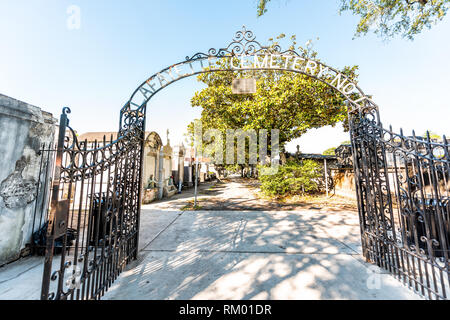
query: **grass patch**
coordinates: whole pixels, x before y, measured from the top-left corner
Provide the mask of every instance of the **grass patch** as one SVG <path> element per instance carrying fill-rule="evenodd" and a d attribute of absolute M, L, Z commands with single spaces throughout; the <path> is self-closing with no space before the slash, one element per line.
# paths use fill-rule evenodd
<path fill-rule="evenodd" d="M 202 208 L 204 207 L 200 205 L 200 199 L 197 200 L 197 204 L 198 205 L 194 206 L 194 200 L 189 200 L 187 205 L 182 208 L 181 207 L 181 211 L 196 211 L 204 209 Z"/>

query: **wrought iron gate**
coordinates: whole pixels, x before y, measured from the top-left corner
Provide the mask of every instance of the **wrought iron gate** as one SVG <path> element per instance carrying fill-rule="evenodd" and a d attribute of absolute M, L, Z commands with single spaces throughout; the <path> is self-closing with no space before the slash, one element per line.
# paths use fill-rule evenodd
<path fill-rule="evenodd" d="M 47 241 L 41 299 L 45 300 L 50 299 L 64 300 L 71 299 L 99 299 L 121 272 L 126 264 L 137 257 L 139 226 L 142 158 L 145 124 L 145 105 L 132 111 L 127 104 L 121 111 L 121 123 L 118 137 L 104 137 L 102 141 L 78 141 L 76 134 L 69 125 L 67 115 L 71 109 L 64 108 L 60 121 L 60 125 L 55 164 L 55 172 L 52 185 L 51 210 L 48 218 Z"/>
<path fill-rule="evenodd" d="M 377 107 L 368 104 L 365 108 L 359 108 L 356 113 L 350 114 L 350 123 L 355 174 L 362 236 L 363 254 L 367 260 L 387 270 L 409 287 L 429 299 L 448 299 L 450 276 L 449 254 L 450 238 L 450 144 L 444 135 L 441 141 L 431 139 L 429 133 L 424 137 L 416 136 L 414 132 L 411 136 L 405 136 L 402 131 L 394 133 L 391 128 L 385 130 L 380 121 Z"/>
<path fill-rule="evenodd" d="M 431 299 L 448 299 L 450 277 L 449 267 L 450 213 L 450 161 L 448 140 L 434 141 L 429 137 L 405 136 L 383 128 L 379 119 L 378 108 L 358 86 L 337 70 L 290 50 L 283 51 L 278 44 L 270 47 L 260 46 L 252 32 L 243 27 L 228 46 L 220 49 L 211 49 L 206 53 L 198 53 L 151 76 L 138 87 L 120 113 L 120 129 L 117 137 L 106 137 L 101 141 L 80 141 L 68 124 L 67 114 L 71 112 L 66 108 L 61 116 L 59 138 L 56 150 L 55 174 L 53 178 L 42 293 L 41 299 L 99 299 L 123 269 L 125 265 L 137 256 L 139 225 L 141 182 L 146 105 L 153 96 L 167 86 L 179 80 L 205 72 L 236 71 L 233 59 L 241 58 L 241 70 L 273 70 L 303 74 L 325 83 L 345 96 L 349 104 L 349 119 L 363 250 L 366 259 L 387 270 L 416 291 Z M 217 67 L 215 63 L 228 59 L 233 67 Z M 254 56 L 254 65 L 243 64 L 244 58 Z M 281 66 L 273 65 L 273 60 L 285 58 Z M 303 67 L 298 67 L 303 60 Z"/>

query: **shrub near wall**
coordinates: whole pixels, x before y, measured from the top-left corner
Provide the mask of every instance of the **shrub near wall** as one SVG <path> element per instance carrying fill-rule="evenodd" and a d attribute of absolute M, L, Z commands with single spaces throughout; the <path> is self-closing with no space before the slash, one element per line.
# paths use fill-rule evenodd
<path fill-rule="evenodd" d="M 275 196 L 280 196 L 299 195 L 307 193 L 319 192 L 319 186 L 318 182 L 322 175 L 320 164 L 312 160 L 305 160 L 301 162 L 289 161 L 284 165 L 279 167 L 279 169 L 277 173 L 273 175 L 260 176 L 261 186 L 261 191 L 268 195 Z"/>

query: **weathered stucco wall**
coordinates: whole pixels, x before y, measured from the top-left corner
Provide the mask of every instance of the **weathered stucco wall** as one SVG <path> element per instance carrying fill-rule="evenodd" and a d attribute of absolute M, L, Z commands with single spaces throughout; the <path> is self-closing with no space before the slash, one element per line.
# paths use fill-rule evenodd
<path fill-rule="evenodd" d="M 31 241 L 33 221 L 35 207 L 37 203 L 39 209 L 46 209 L 44 192 L 38 192 L 47 185 L 44 174 L 39 180 L 40 160 L 39 150 L 44 143 L 49 143 L 54 141 L 55 126 L 56 122 L 52 115 L 43 111 L 39 108 L 0 94 L 0 265 L 4 264 L 18 258 L 22 249 Z M 44 200 L 44 206 L 41 205 Z M 35 229 L 39 228 L 38 224 Z"/>
<path fill-rule="evenodd" d="M 343 169 L 332 169 L 332 176 L 335 186 L 335 194 L 349 199 L 356 200 L 355 178 L 354 174 L 353 169 L 349 168 Z"/>

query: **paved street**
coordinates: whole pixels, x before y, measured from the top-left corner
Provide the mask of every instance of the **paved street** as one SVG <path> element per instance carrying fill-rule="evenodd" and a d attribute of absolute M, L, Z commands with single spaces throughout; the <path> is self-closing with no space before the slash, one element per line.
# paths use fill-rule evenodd
<path fill-rule="evenodd" d="M 200 192 L 201 211 L 179 211 L 192 201 L 192 192 L 186 192 L 168 201 L 159 202 L 144 206 L 141 218 L 141 252 L 139 260 L 131 264 L 107 293 L 104 299 L 420 299 L 386 272 L 364 262 L 360 254 L 360 242 L 358 218 L 355 210 L 348 206 L 326 206 L 303 204 L 297 207 L 291 205 L 285 210 L 277 209 L 278 204 L 271 204 L 256 198 L 253 191 L 243 181 L 234 180 L 223 184 L 203 186 Z M 268 210 L 261 210 L 265 205 Z"/>

